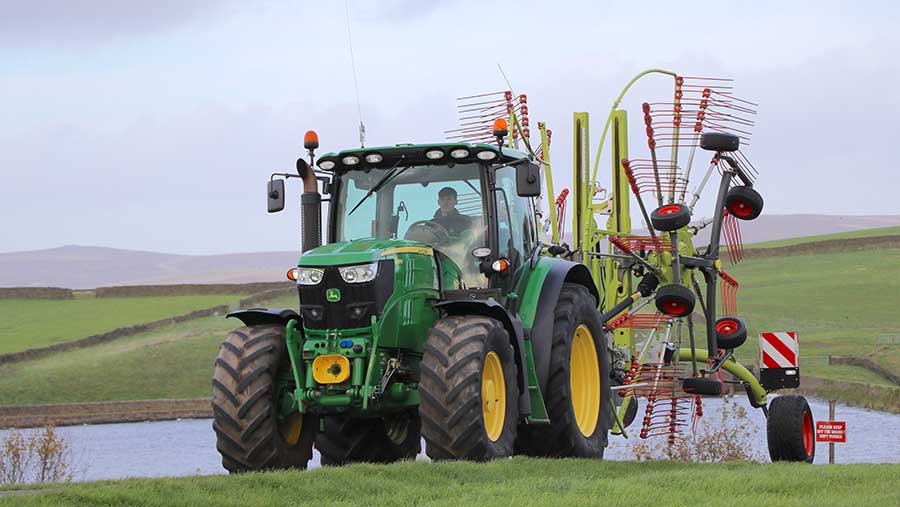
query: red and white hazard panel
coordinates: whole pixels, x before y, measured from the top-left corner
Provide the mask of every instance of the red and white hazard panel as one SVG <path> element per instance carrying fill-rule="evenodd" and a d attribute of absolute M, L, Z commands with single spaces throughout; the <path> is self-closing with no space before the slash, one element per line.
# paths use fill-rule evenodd
<path fill-rule="evenodd" d="M 760 364 L 762 368 L 795 368 L 799 367 L 797 332 L 770 332 L 770 333 L 760 333 Z"/>
<path fill-rule="evenodd" d="M 760 362 L 760 381 L 764 388 L 770 391 L 781 388 L 794 388 L 799 387 L 799 349 L 797 332 L 766 332 L 760 334 L 759 340 Z"/>

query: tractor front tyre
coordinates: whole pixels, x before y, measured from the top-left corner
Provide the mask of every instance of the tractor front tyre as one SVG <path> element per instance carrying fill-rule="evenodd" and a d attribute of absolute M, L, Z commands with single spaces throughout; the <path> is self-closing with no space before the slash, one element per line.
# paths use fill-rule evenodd
<path fill-rule="evenodd" d="M 226 340 L 221 344 L 215 364 L 212 386 L 213 427 L 217 440 L 217 448 L 221 455 L 223 467 L 232 473 L 291 468 L 304 469 L 312 455 L 312 448 L 317 426 L 312 417 L 296 412 L 285 415 L 279 414 L 279 397 L 283 390 L 278 384 L 278 379 L 291 368 L 287 353 L 284 327 L 280 325 L 259 325 L 239 328 L 228 334 Z"/>
<path fill-rule="evenodd" d="M 512 456 L 516 439 L 518 418 L 518 398 L 517 373 L 513 349 L 507 332 L 499 321 L 484 316 L 450 316 L 437 321 L 429 332 L 421 365 L 421 377 L 419 386 L 420 402 L 419 411 L 422 421 L 422 435 L 426 442 L 426 453 L 432 460 L 469 460 L 482 461 Z"/>
<path fill-rule="evenodd" d="M 606 353 L 606 339 L 594 299 L 588 290 L 581 285 L 565 283 L 562 289 L 554 313 L 554 318 L 548 386 L 546 396 L 550 425 L 522 425 L 517 449 L 522 453 L 534 456 L 602 458 L 608 441 L 608 434 L 613 418 L 608 359 Z"/>
<path fill-rule="evenodd" d="M 812 463 L 815 455 L 815 426 L 810 407 L 804 397 L 799 395 L 782 395 L 772 399 L 768 409 L 767 424 L 767 438 L 770 457 L 773 462 L 779 461 L 802 462 Z"/>
<path fill-rule="evenodd" d="M 316 437 L 316 449 L 320 452 L 322 466 L 337 466 L 362 462 L 371 463 L 390 463 L 402 460 L 414 459 L 420 450 L 420 420 L 417 413 L 390 418 L 387 422 L 380 418 L 356 418 L 343 415 L 323 416 L 324 429 Z"/>

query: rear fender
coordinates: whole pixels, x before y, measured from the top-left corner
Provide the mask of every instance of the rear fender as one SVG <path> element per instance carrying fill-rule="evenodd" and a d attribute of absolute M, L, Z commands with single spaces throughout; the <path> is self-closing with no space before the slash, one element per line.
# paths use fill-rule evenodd
<path fill-rule="evenodd" d="M 547 392 L 547 384 L 549 380 L 550 361 L 554 318 L 554 310 L 557 304 L 563 284 L 570 283 L 581 285 L 587 288 L 594 298 L 595 306 L 599 300 L 599 294 L 587 267 L 579 263 L 558 260 L 553 262 L 543 279 L 535 279 L 540 291 L 534 315 L 534 321 L 529 336 L 532 343 L 533 360 L 535 365 L 535 372 L 542 392 Z M 536 290 L 538 287 L 530 287 L 526 290 Z"/>
<path fill-rule="evenodd" d="M 528 415 L 532 412 L 527 382 L 524 337 L 524 331 L 521 321 L 510 314 L 505 307 L 493 300 L 481 299 L 470 300 L 448 301 L 435 304 L 434 307 L 444 311 L 449 315 L 479 315 L 492 318 L 502 323 L 508 334 L 513 347 L 517 370 L 517 379 L 519 390 L 519 415 Z"/>

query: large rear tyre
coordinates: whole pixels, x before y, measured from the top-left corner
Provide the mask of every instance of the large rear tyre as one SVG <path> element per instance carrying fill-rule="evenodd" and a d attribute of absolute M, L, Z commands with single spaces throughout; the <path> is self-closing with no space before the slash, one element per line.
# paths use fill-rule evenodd
<path fill-rule="evenodd" d="M 290 368 L 286 347 L 284 327 L 279 325 L 260 325 L 239 328 L 229 334 L 221 346 L 216 360 L 212 385 L 213 428 L 217 438 L 217 448 L 221 455 L 223 467 L 232 473 L 274 469 L 305 468 L 312 455 L 312 447 L 317 425 L 312 417 L 295 412 L 282 416 L 277 409 L 283 389 L 278 382 Z"/>
<path fill-rule="evenodd" d="M 422 434 L 426 442 L 426 454 L 434 460 L 469 460 L 484 461 L 512 455 L 517 432 L 518 398 L 516 367 L 508 333 L 499 321 L 481 316 L 451 316 L 438 321 L 429 332 L 421 367 L 419 412 L 422 419 Z"/>
<path fill-rule="evenodd" d="M 815 455 L 815 426 L 810 407 L 804 396 L 794 395 L 782 395 L 773 399 L 768 407 L 767 428 L 767 438 L 770 457 L 773 462 L 780 461 L 803 462 L 812 463 Z"/>
<path fill-rule="evenodd" d="M 322 465 L 342 465 L 361 462 L 376 463 L 389 463 L 407 459 L 414 459 L 420 450 L 420 421 L 418 413 L 395 416 L 387 421 L 380 418 L 356 418 L 343 415 L 324 416 L 324 430 L 316 436 L 316 447 L 320 452 Z"/>
<path fill-rule="evenodd" d="M 518 449 L 521 453 L 537 456 L 602 458 L 608 441 L 608 431 L 613 420 L 608 362 L 605 336 L 594 299 L 586 288 L 580 285 L 565 283 L 555 308 L 550 363 L 550 376 L 545 397 L 551 424 L 522 426 Z"/>

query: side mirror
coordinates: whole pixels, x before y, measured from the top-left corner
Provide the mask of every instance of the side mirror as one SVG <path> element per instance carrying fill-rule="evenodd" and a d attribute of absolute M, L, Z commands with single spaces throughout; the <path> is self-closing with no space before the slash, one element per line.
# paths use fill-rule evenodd
<path fill-rule="evenodd" d="M 522 197 L 535 197 L 540 196 L 541 192 L 540 171 L 539 165 L 534 163 L 527 162 L 517 165 L 516 170 L 516 174 L 517 194 Z"/>
<path fill-rule="evenodd" d="M 283 210 L 285 202 L 284 180 L 280 179 L 269 180 L 267 187 L 267 209 L 269 213 L 279 212 Z"/>
<path fill-rule="evenodd" d="M 715 132 L 708 132 L 701 135 L 700 146 L 703 150 L 718 152 L 733 152 L 738 150 L 740 145 L 740 140 L 738 136 L 731 134 Z"/>

